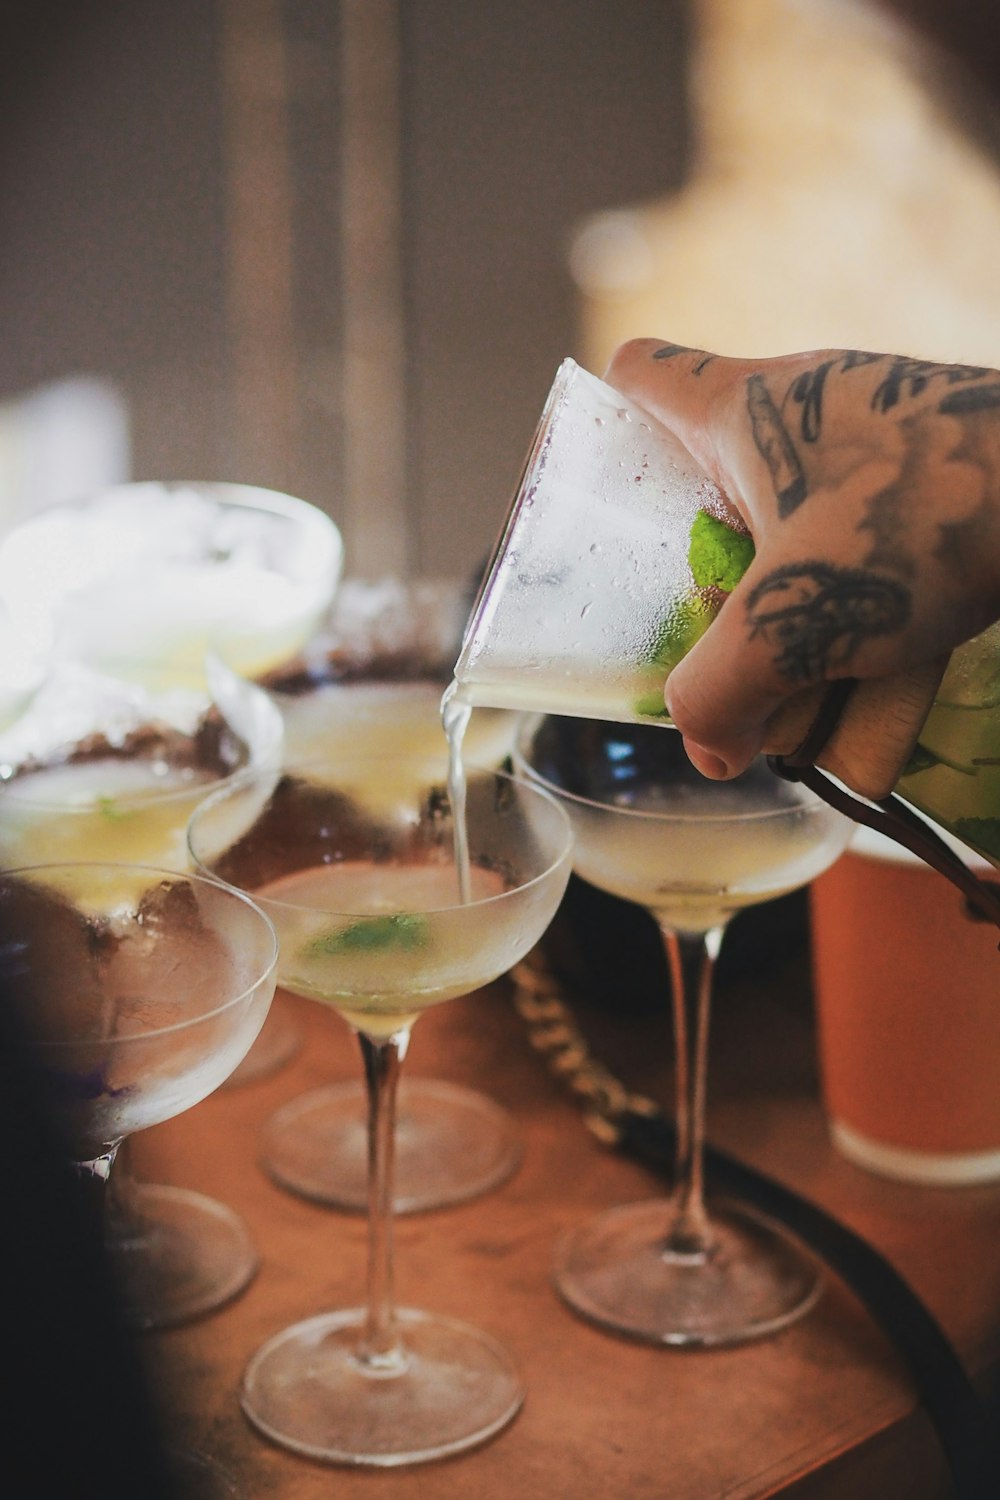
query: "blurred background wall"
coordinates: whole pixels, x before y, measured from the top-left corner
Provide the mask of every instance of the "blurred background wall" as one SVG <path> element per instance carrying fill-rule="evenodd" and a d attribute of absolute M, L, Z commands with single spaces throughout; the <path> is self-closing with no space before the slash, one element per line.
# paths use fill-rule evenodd
<path fill-rule="evenodd" d="M 733 353 L 760 354 L 830 342 L 1000 364 L 1000 303 L 995 271 L 1000 209 L 994 81 L 1000 74 L 995 5 L 963 0 L 939 8 L 915 0 L 280 0 L 5 0 L 0 73 L 0 510 L 47 503 L 107 478 L 221 478 L 272 485 L 315 501 L 342 525 L 351 573 L 473 573 L 493 540 L 555 365 L 568 353 L 599 369 L 621 338 L 651 332 Z"/>
<path fill-rule="evenodd" d="M 139 0 L 6 0 L 0 71 L 0 401 L 23 418 L 29 393 L 66 377 L 101 377 L 123 396 L 128 421 L 128 461 L 110 438 L 102 451 L 137 477 L 220 478 L 276 485 L 322 505 L 345 527 L 350 571 L 373 576 L 385 570 L 455 574 L 474 569 L 492 542 L 545 393 L 561 357 L 578 349 L 578 316 L 566 255 L 575 225 L 589 212 L 659 194 L 682 182 L 690 142 L 686 97 L 690 15 L 687 0 L 503 0 Z M 55 490 L 73 488 L 73 463 L 43 477 Z"/>

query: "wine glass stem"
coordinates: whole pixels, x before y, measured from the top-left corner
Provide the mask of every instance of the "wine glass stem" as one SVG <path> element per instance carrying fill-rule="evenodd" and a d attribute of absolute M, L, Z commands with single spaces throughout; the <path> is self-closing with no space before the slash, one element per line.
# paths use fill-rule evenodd
<path fill-rule="evenodd" d="M 709 1023 L 713 975 L 725 928 L 720 925 L 699 933 L 680 931 L 661 924 L 672 984 L 675 1053 L 675 1098 L 676 1146 L 673 1212 L 663 1251 L 670 1257 L 695 1260 L 703 1258 L 710 1250 L 712 1237 L 704 1202 L 703 1156 Z"/>
<path fill-rule="evenodd" d="M 79 1185 L 84 1214 L 98 1244 L 103 1245 L 112 1170 L 119 1146 L 115 1144 L 96 1158 L 74 1163 L 74 1174 Z"/>
<path fill-rule="evenodd" d="M 368 1290 L 365 1326 L 359 1358 L 371 1371 L 393 1372 L 406 1363 L 398 1333 L 394 1297 L 393 1248 L 394 1151 L 397 1088 L 400 1069 L 409 1041 L 408 1028 L 384 1038 L 359 1033 L 368 1099 Z"/>
<path fill-rule="evenodd" d="M 134 1190 L 137 1182 L 132 1170 L 130 1144 L 127 1138 L 121 1143 L 114 1161 L 114 1171 L 107 1176 L 104 1207 L 107 1237 L 112 1241 L 121 1242 L 137 1235 L 140 1227 L 135 1209 Z"/>

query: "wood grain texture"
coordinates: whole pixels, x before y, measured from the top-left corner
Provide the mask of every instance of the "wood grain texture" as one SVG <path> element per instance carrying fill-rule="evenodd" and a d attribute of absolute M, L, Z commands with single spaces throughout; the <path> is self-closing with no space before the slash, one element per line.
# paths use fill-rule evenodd
<path fill-rule="evenodd" d="M 136 1170 L 148 1180 L 172 1181 L 219 1196 L 246 1217 L 263 1260 L 256 1282 L 230 1306 L 184 1328 L 148 1336 L 144 1343 L 175 1436 L 219 1458 L 254 1500 L 382 1499 L 465 1500 L 471 1495 L 541 1500 L 627 1495 L 630 1500 L 750 1500 L 778 1494 L 799 1500 L 903 1494 L 921 1500 L 949 1494 L 935 1435 L 916 1404 L 904 1370 L 863 1308 L 835 1282 L 807 1320 L 769 1340 L 734 1350 L 692 1353 L 633 1344 L 592 1328 L 565 1310 L 549 1283 L 552 1248 L 558 1232 L 605 1206 L 657 1194 L 662 1186 L 643 1169 L 598 1145 L 585 1131 L 573 1104 L 530 1049 L 503 983 L 425 1015 L 416 1031 L 407 1070 L 482 1088 L 516 1114 L 525 1143 L 524 1164 L 507 1184 L 474 1202 L 397 1221 L 399 1301 L 471 1320 L 506 1342 L 522 1366 L 529 1397 L 516 1423 L 485 1447 L 445 1462 L 385 1473 L 334 1469 L 297 1458 L 260 1439 L 242 1418 L 236 1394 L 243 1365 L 260 1342 L 295 1319 L 362 1300 L 365 1230 L 361 1217 L 313 1205 L 273 1186 L 255 1162 L 258 1129 L 274 1109 L 311 1087 L 356 1076 L 355 1043 L 336 1017 L 304 1002 L 281 999 L 301 1022 L 305 1044 L 295 1061 L 268 1079 L 221 1091 L 192 1111 L 136 1140 Z M 939 1317 L 975 1376 L 996 1387 L 1000 1338 L 1000 1188 L 921 1190 L 870 1178 L 837 1156 L 829 1145 L 815 1087 L 808 977 L 802 960 L 780 961 L 756 980 L 737 975 L 718 998 L 709 1090 L 712 1141 L 773 1173 L 838 1213 L 890 1256 Z M 644 1088 L 669 1065 L 653 1059 L 650 1026 L 632 1016 L 624 1026 L 610 1009 L 601 1019 L 632 1086 Z"/>

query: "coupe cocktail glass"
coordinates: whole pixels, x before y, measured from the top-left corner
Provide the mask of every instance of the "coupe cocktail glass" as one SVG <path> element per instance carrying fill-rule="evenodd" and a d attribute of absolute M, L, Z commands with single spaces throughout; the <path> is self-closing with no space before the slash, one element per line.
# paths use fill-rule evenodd
<path fill-rule="evenodd" d="M 349 578 L 339 591 L 327 623 L 293 663 L 262 680 L 283 715 L 287 760 L 393 755 L 422 759 L 446 773 L 449 754 L 441 723 L 441 696 L 447 685 L 468 610 L 468 600 L 460 586 L 443 580 L 387 581 L 369 585 Z M 449 1081 L 409 1076 L 400 1085 L 395 1152 L 395 1211 L 410 1212 L 465 1201 L 498 1185 L 514 1171 L 522 1157 L 520 1135 L 510 1114 L 485 1094 Z M 367 1127 L 363 1085 L 354 1082 L 325 1085 L 287 1103 L 266 1123 L 261 1140 L 260 1162 L 278 1183 L 314 1200 L 360 1211 L 368 1205 Z M 472 714 L 465 742 L 466 757 L 476 766 L 499 767 L 511 750 L 517 718 L 505 710 L 479 709 Z"/>
<path fill-rule="evenodd" d="M 397 1077 L 413 1024 L 424 1009 L 481 987 L 507 971 L 538 939 L 558 907 L 570 872 L 571 835 L 567 816 L 550 795 L 497 772 L 469 776 L 466 812 L 472 900 L 461 903 L 455 859 L 454 824 L 443 781 L 422 762 L 328 762 L 288 769 L 277 785 L 248 777 L 202 803 L 191 821 L 188 843 L 201 868 L 253 894 L 279 930 L 281 985 L 336 1009 L 359 1038 L 370 1102 L 369 1137 L 370 1162 L 368 1300 L 366 1307 L 320 1314 L 273 1336 L 253 1357 L 244 1376 L 242 1404 L 250 1420 L 272 1440 L 309 1456 L 336 1462 L 388 1466 L 437 1458 L 484 1441 L 513 1419 L 523 1399 L 520 1377 L 506 1352 L 484 1333 L 452 1320 L 394 1305 L 392 1235 L 394 1116 Z"/>
<path fill-rule="evenodd" d="M 219 1086 L 244 1056 L 264 1022 L 275 985 L 277 943 L 271 923 L 247 897 L 201 876 L 124 863 L 75 862 L 42 864 L 0 873 L 0 956 L 4 1004 L 15 1007 L 43 1103 L 48 1107 L 69 1158 L 103 1204 L 118 1149 L 127 1137 L 191 1108 Z M 160 1295 L 158 1261 L 123 1255 L 113 1234 L 107 1246 L 133 1323 L 145 1323 L 143 1309 Z"/>
<path fill-rule="evenodd" d="M 343 542 L 337 526 L 325 513 L 306 501 L 258 486 L 216 482 L 148 481 L 119 485 L 46 510 L 16 526 L 0 542 L 0 603 L 11 628 L 27 649 L 60 663 L 71 661 L 110 677 L 159 692 L 165 687 L 212 695 L 209 662 L 251 679 L 291 659 L 312 635 L 329 608 L 343 569 Z M 277 1069 L 300 1044 L 287 1011 L 278 1005 L 253 1052 L 232 1081 L 243 1082 Z"/>
<path fill-rule="evenodd" d="M 12 529 L 0 544 L 0 599 L 26 642 L 117 676 L 144 680 L 149 666 L 172 671 L 179 685 L 204 686 L 206 653 L 211 649 L 240 675 L 253 677 L 292 657 L 313 632 L 329 606 L 341 572 L 344 546 L 335 523 L 314 505 L 264 488 L 226 483 L 147 482 L 122 485 L 46 511 Z"/>
<path fill-rule="evenodd" d="M 808 1311 L 820 1289 L 817 1266 L 775 1223 L 736 1203 L 705 1205 L 702 1160 L 709 1016 L 713 971 L 728 922 L 738 911 L 802 887 L 828 867 L 844 849 L 854 825 L 804 787 L 780 780 L 761 758 L 732 782 L 712 782 L 700 776 L 687 760 L 680 737 L 653 727 L 534 715 L 523 720 L 514 756 L 518 774 L 558 796 L 570 815 L 575 837 L 574 868 L 583 880 L 650 911 L 663 933 L 673 993 L 677 1151 L 673 1197 L 614 1208 L 566 1235 L 558 1247 L 555 1274 L 558 1290 L 572 1307 L 596 1323 L 636 1338 L 663 1344 L 698 1346 L 730 1344 L 771 1333 Z"/>
<path fill-rule="evenodd" d="M 56 667 L 27 714 L 0 741 L 0 765 L 7 778 L 0 783 L 0 867 L 70 861 L 139 862 L 181 872 L 190 868 L 185 829 L 195 805 L 209 792 L 249 766 L 278 766 L 281 752 L 281 726 L 277 712 L 261 690 L 226 676 L 220 694 L 228 703 L 228 718 L 200 692 L 177 686 L 170 672 L 160 678 L 148 664 L 143 669 L 145 686 L 117 681 L 74 664 Z M 138 1181 L 133 1174 L 127 1141 L 122 1147 L 107 1193 L 106 1234 L 127 1289 L 127 1314 L 134 1325 L 146 1328 L 177 1324 L 228 1301 L 250 1282 L 258 1266 L 257 1250 L 241 1217 L 212 1197 L 178 1186 Z M 280 1030 L 272 1034 L 271 1065 L 288 1056 L 289 1048 Z"/>

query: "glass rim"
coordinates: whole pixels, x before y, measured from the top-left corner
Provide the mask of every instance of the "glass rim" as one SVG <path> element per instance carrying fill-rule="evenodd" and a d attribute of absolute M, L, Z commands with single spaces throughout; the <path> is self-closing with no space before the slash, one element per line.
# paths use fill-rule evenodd
<path fill-rule="evenodd" d="M 794 783 L 802 800 L 782 807 L 740 812 L 657 811 L 620 805 L 563 789 L 535 769 L 528 760 L 522 747 L 530 726 L 536 726 L 547 718 L 577 717 L 532 712 L 520 716 L 521 720 L 511 751 L 511 757 L 516 767 L 521 766 L 525 775 L 556 798 L 579 806 L 651 822 L 714 825 L 771 821 L 823 809 L 834 811 L 824 799 L 800 783 Z M 625 726 L 679 732 L 671 723 L 654 726 Z M 792 785 L 775 776 L 775 782 L 787 786 Z M 725 786 L 728 781 L 720 781 L 719 786 Z"/>
<path fill-rule="evenodd" d="M 239 766 L 230 771 L 206 781 L 193 780 L 182 786 L 140 789 L 97 797 L 89 801 L 75 802 L 17 794 L 10 805 L 32 810 L 42 810 L 66 816 L 103 816 L 102 804 L 111 804 L 124 810 L 122 815 L 190 797 L 193 793 L 207 795 L 222 789 L 235 777 L 258 769 L 250 766 Z M 68 760 L 39 766 L 36 770 L 20 772 L 0 780 L 0 810 L 2 810 L 7 789 L 13 787 L 23 774 L 24 779 L 76 765 L 85 765 L 89 762 Z M 125 765 L 135 764 L 137 759 L 147 758 L 115 755 L 112 747 L 107 755 L 96 759 L 120 761 Z M 83 863 L 101 863 L 95 860 Z M 262 773 L 267 767 L 260 766 Z"/>
<path fill-rule="evenodd" d="M 313 757 L 290 761 L 269 772 L 263 769 L 243 773 L 199 802 L 187 825 L 187 848 L 198 869 L 209 879 L 242 892 L 245 888 L 226 881 L 201 859 L 191 839 L 197 825 L 206 820 L 215 806 L 237 795 L 242 788 L 271 776 L 277 786 L 281 778 L 312 767 L 339 768 L 345 766 L 370 769 L 372 765 L 391 765 L 440 770 L 440 758 L 391 755 L 350 757 Z M 443 906 L 422 907 L 417 915 L 434 916 L 454 911 L 471 911 L 495 904 L 528 891 L 549 879 L 566 863 L 572 864 L 574 836 L 571 820 L 556 795 L 544 786 L 536 786 L 500 769 L 467 763 L 465 773 L 502 781 L 536 796 L 556 812 L 563 836 L 560 851 L 537 874 L 509 889 L 465 902 L 458 900 Z M 254 899 L 285 911 L 311 911 L 332 917 L 359 918 L 395 914 L 306 905 L 250 892 Z M 440 774 L 434 779 L 440 783 Z"/>
<path fill-rule="evenodd" d="M 38 513 L 38 519 L 56 513 L 72 512 L 94 506 L 117 496 L 126 496 L 143 490 L 171 492 L 189 490 L 224 507 L 235 506 L 266 512 L 290 521 L 308 524 L 318 536 L 322 531 L 332 541 L 335 537 L 342 546 L 342 537 L 338 525 L 328 513 L 313 503 L 285 492 L 265 486 L 234 481 L 191 478 L 151 478 L 142 480 L 131 480 L 99 487 L 58 502 Z"/>
<path fill-rule="evenodd" d="M 262 923 L 269 940 L 269 956 L 257 976 L 235 995 L 196 1016 L 145 1030 L 107 1038 L 32 1041 L 32 1048 L 101 1045 L 115 1047 L 124 1043 L 136 1043 L 182 1031 L 222 1014 L 249 998 L 273 975 L 277 976 L 279 952 L 277 932 L 269 916 L 250 894 L 207 873 L 179 870 L 139 862 L 88 860 L 42 862 L 0 869 L 0 888 L 11 876 L 43 875 L 47 871 L 67 871 L 77 869 L 142 872 L 173 882 L 186 882 L 213 889 L 227 896 L 236 897 L 247 910 Z"/>

